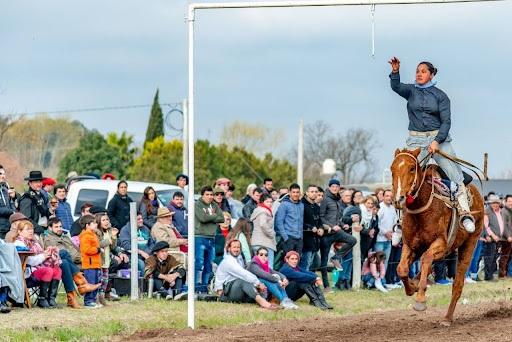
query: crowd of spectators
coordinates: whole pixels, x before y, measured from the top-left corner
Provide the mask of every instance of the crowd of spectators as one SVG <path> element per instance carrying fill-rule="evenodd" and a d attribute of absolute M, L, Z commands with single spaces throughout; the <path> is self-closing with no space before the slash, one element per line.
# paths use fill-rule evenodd
<path fill-rule="evenodd" d="M 198 297 L 230 302 L 255 302 L 265 310 L 298 309 L 297 300 L 306 295 L 311 304 L 323 310 L 333 309 L 323 294 L 351 289 L 356 284 L 385 293 L 402 285 L 395 271 L 401 255 L 401 229 L 391 189 L 378 189 L 373 193 L 364 193 L 357 189 L 344 187 L 338 179 L 328 180 L 326 188 L 311 184 L 303 189 L 297 184 L 275 188 L 272 178 L 264 179 L 262 185 L 249 184 L 240 209 L 233 195 L 236 186 L 227 178 L 220 178 L 200 189 L 200 196 L 195 202 L 194 228 L 195 232 L 195 289 Z M 81 207 L 81 217 L 74 221 L 67 197 L 67 187 L 32 170 L 26 178 L 28 189 L 21 195 L 7 184 L 4 168 L 0 166 L 0 302 L 0 312 L 8 313 L 13 305 L 24 302 L 24 285 L 38 288 L 36 306 L 43 308 L 57 308 L 57 294 L 62 281 L 68 308 L 81 308 L 77 294 L 83 295 L 83 307 L 93 309 L 108 305 L 108 301 L 120 300 L 111 277 L 120 271 L 129 272 L 131 251 L 130 199 L 127 181 L 119 180 L 116 193 L 104 209 L 85 202 Z M 176 183 L 180 188 L 166 206 L 159 198 L 155 190 L 148 186 L 144 191 L 136 216 L 138 275 L 147 280 L 148 291 L 169 300 L 185 299 L 187 293 L 188 223 L 189 217 L 185 202 L 188 176 L 181 174 L 176 177 Z M 491 192 L 487 197 L 485 227 L 475 250 L 466 281 L 472 283 L 481 280 L 492 281 L 512 275 L 512 194 L 502 199 Z M 456 269 L 456 254 L 451 254 L 446 259 L 433 263 L 433 278 L 438 285 L 450 284 Z M 27 254 L 26 270 L 22 270 L 19 253 Z M 361 263 L 354 266 L 354 247 L 361 256 Z M 411 278 L 418 270 L 418 260 L 411 267 Z M 480 276 L 480 262 L 483 258 L 484 268 Z M 361 279 L 353 279 L 353 274 L 360 274 Z"/>

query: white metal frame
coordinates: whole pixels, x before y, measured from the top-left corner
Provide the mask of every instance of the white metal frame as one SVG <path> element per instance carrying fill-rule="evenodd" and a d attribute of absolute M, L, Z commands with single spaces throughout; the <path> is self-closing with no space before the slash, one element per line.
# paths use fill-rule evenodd
<path fill-rule="evenodd" d="M 188 327 L 195 329 L 195 321 L 194 317 L 195 309 L 194 295 L 195 289 L 194 283 L 195 261 L 195 239 L 194 222 L 195 218 L 194 201 L 194 131 L 194 107 L 195 103 L 194 94 L 194 26 L 196 10 L 209 9 L 231 9 L 254 8 L 276 8 L 299 7 L 324 7 L 333 6 L 384 5 L 427 4 L 460 3 L 502 1 L 504 0 L 308 0 L 297 0 L 295 1 L 253 2 L 197 3 L 193 3 L 189 5 L 187 18 L 188 24 L 189 51 L 188 70 L 188 124 L 183 125 L 186 127 L 188 135 L 188 169 L 189 173 L 188 198 L 188 249 L 189 253 L 188 262 Z"/>

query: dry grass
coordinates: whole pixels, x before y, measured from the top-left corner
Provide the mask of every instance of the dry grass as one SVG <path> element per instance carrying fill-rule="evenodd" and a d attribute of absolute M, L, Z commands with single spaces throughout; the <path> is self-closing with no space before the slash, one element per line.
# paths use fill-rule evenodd
<path fill-rule="evenodd" d="M 152 299 L 135 302 L 122 301 L 98 310 L 83 310 L 60 309 L 51 310 L 31 309 L 18 309 L 7 315 L 0 316 L 0 339 L 10 341 L 38 341 L 47 340 L 70 341 L 93 341 L 110 340 L 116 335 L 121 337 L 142 329 L 165 328 L 185 328 L 187 324 L 187 302 L 170 302 Z M 305 297 L 299 301 L 300 310 L 294 311 L 265 312 L 260 310 L 254 305 L 242 305 L 200 302 L 196 302 L 196 326 L 210 328 L 231 325 L 236 325 L 286 319 L 297 319 L 311 317 L 338 317 L 344 315 L 400 309 L 410 310 L 413 300 L 405 295 L 401 288 L 386 294 L 369 290 L 336 292 L 327 296 L 328 301 L 335 306 L 335 310 L 324 312 L 308 305 Z M 470 304 L 477 304 L 483 302 L 511 300 L 512 279 L 495 283 L 482 282 L 466 286 L 461 299 Z M 428 292 L 428 304 L 432 307 L 446 307 L 450 299 L 451 286 L 432 286 Z"/>

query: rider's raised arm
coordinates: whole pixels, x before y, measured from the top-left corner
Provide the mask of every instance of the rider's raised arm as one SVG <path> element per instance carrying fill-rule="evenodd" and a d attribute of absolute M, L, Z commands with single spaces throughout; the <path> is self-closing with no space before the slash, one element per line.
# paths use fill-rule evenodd
<path fill-rule="evenodd" d="M 406 99 L 408 99 L 414 86 L 415 85 L 409 84 L 405 84 L 400 82 L 400 76 L 399 72 L 392 72 L 389 76 L 390 80 L 390 84 L 393 91 L 394 91 L 401 96 Z"/>
<path fill-rule="evenodd" d="M 439 131 L 435 139 L 439 144 L 443 143 L 446 139 L 449 133 L 451 126 L 451 117 L 450 100 L 446 94 L 442 93 L 442 95 L 439 100 L 439 112 L 441 123 L 441 127 L 440 125 Z"/>

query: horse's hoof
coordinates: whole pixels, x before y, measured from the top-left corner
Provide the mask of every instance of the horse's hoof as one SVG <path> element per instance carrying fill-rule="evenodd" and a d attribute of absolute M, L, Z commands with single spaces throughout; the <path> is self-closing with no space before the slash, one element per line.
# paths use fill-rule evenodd
<path fill-rule="evenodd" d="M 447 320 L 442 320 L 440 323 L 441 326 L 446 327 L 450 327 L 452 323 L 451 321 Z"/>
<path fill-rule="evenodd" d="M 428 308 L 427 307 L 425 303 L 418 302 L 415 302 L 414 306 L 413 307 L 414 310 L 417 311 L 422 312 L 420 311 L 424 311 Z"/>

